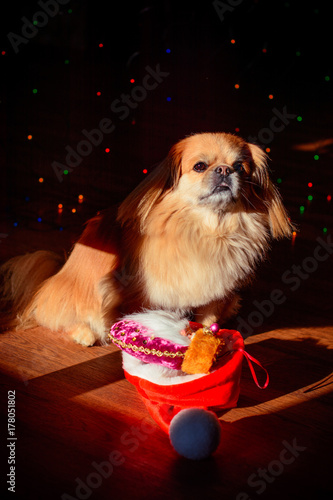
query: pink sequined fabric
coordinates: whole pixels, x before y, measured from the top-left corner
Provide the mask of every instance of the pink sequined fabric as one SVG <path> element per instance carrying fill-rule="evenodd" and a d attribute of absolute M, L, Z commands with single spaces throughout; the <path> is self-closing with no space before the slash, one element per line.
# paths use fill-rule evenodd
<path fill-rule="evenodd" d="M 180 370 L 188 346 L 184 346 L 159 337 L 156 337 L 153 332 L 146 327 L 133 321 L 124 320 L 116 323 L 112 326 L 109 334 L 109 338 L 115 345 L 129 354 L 147 363 L 157 363 L 172 369 Z"/>

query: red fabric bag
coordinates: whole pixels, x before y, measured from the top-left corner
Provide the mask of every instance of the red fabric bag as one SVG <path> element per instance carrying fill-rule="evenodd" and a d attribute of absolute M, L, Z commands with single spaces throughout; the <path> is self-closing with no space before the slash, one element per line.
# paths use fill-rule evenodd
<path fill-rule="evenodd" d="M 125 371 L 126 378 L 136 387 L 152 417 L 164 431 L 168 433 L 172 418 L 181 410 L 187 408 L 197 407 L 213 411 L 232 408 L 237 406 L 240 390 L 240 382 L 243 358 L 245 356 L 249 364 L 255 383 L 261 388 L 267 387 L 269 381 L 268 374 L 261 364 L 244 350 L 243 338 L 239 332 L 232 330 L 224 330 L 224 337 L 228 344 L 229 350 L 220 360 L 214 371 L 188 382 L 184 376 L 184 382 L 171 385 L 160 385 L 134 375 Z M 266 383 L 260 387 L 251 362 L 258 364 L 266 373 Z"/>

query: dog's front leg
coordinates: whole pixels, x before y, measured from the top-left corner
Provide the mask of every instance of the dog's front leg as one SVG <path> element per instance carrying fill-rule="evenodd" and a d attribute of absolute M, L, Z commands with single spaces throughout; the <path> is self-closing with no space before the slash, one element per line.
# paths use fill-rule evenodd
<path fill-rule="evenodd" d="M 196 321 L 208 326 L 215 322 L 221 325 L 228 319 L 237 313 L 239 309 L 240 305 L 240 298 L 238 294 L 235 294 L 223 300 L 216 300 L 202 306 L 194 310 L 195 320 Z"/>

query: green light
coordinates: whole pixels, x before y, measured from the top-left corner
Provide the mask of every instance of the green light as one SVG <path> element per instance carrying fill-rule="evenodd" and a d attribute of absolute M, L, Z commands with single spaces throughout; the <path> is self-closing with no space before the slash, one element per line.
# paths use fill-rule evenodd
<path fill-rule="evenodd" d="M 68 9 L 68 13 L 71 14 L 72 13 L 72 9 Z"/>
<path fill-rule="evenodd" d="M 315 154 L 317 155 L 314 155 L 314 159 L 317 160 L 319 160 L 319 155 Z"/>
<path fill-rule="evenodd" d="M 300 116 L 298 116 L 297 119 L 297 121 L 301 122 L 302 121 L 302 117 Z"/>
<path fill-rule="evenodd" d="M 328 231 L 326 227 L 324 227 L 323 230 L 324 233 L 328 233 L 326 232 Z"/>
<path fill-rule="evenodd" d="M 282 179 L 280 178 L 278 178 L 277 181 L 277 183 L 281 184 L 282 183 Z"/>
<path fill-rule="evenodd" d="M 32 93 L 33 92 L 35 94 L 37 94 L 38 90 L 37 89 L 33 89 Z"/>
<path fill-rule="evenodd" d="M 304 206 L 300 206 L 300 213 L 303 214 L 305 210 L 305 207 Z"/>
<path fill-rule="evenodd" d="M 36 19 L 34 22 L 33 20 L 33 25 L 37 26 L 38 25 L 38 21 Z"/>
<path fill-rule="evenodd" d="M 301 55 L 300 51 L 296 51 L 296 56 L 300 56 Z"/>
<path fill-rule="evenodd" d="M 313 196 L 311 195 L 309 195 L 308 198 L 309 201 L 312 201 L 313 200 Z"/>
<path fill-rule="evenodd" d="M 68 170 L 64 170 L 63 173 L 64 175 L 68 175 L 69 171 Z"/>
<path fill-rule="evenodd" d="M 330 81 L 330 77 L 329 76 L 325 76 L 324 80 L 325 78 L 325 81 L 328 81 L 326 82 Z"/>
<path fill-rule="evenodd" d="M 67 59 L 63 62 L 65 62 L 65 64 L 69 64 L 69 60 Z"/>

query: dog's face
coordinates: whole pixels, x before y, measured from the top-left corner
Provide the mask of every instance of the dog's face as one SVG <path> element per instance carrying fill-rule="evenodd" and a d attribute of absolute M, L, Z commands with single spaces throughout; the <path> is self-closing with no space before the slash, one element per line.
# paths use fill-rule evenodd
<path fill-rule="evenodd" d="M 292 228 L 278 192 L 269 177 L 266 162 L 266 155 L 258 146 L 248 143 L 235 135 L 223 133 L 204 133 L 193 135 L 182 140 L 172 147 L 166 159 L 132 192 L 119 209 L 119 219 L 124 225 L 128 222 L 138 224 L 143 228 L 150 215 L 159 204 L 163 203 L 162 214 L 165 210 L 180 211 L 185 207 L 197 210 L 201 207 L 223 216 L 226 212 L 253 212 L 267 219 L 267 223 L 274 238 L 290 236 Z M 172 199 L 173 203 L 167 208 L 166 201 Z"/>
<path fill-rule="evenodd" d="M 185 139 L 176 145 L 176 153 L 181 159 L 180 164 L 181 174 L 177 188 L 186 199 L 196 205 L 208 207 L 215 211 L 223 211 L 230 210 L 239 203 L 250 204 L 251 186 L 254 182 L 256 167 L 249 145 L 239 138 L 229 134 L 206 134 L 199 134 Z"/>

